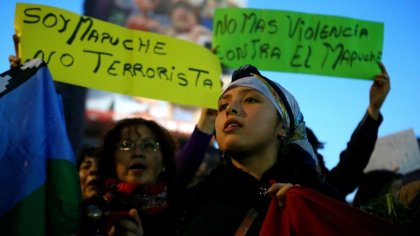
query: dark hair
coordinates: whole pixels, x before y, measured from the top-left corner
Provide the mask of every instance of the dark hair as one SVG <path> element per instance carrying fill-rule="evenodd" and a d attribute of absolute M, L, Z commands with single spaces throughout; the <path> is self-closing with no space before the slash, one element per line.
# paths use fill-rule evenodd
<path fill-rule="evenodd" d="M 171 16 L 176 9 L 180 8 L 192 13 L 197 21 L 197 23 L 201 24 L 201 18 L 199 13 L 199 9 L 193 5 L 189 2 L 183 1 L 177 1 L 172 4 L 169 10 L 169 16 Z"/>
<path fill-rule="evenodd" d="M 77 159 L 77 169 L 79 170 L 81 165 L 84 161 L 87 156 L 90 157 L 97 159 L 98 157 L 99 148 L 94 146 L 84 146 L 80 152 Z"/>
<path fill-rule="evenodd" d="M 163 165 L 165 168 L 165 172 L 162 172 L 158 178 L 158 180 L 164 180 L 168 185 L 168 189 L 171 188 L 172 182 L 174 181 L 176 172 L 175 167 L 175 155 L 177 146 L 175 140 L 169 132 L 169 131 L 164 128 L 152 120 L 148 120 L 141 118 L 129 118 L 120 120 L 116 123 L 108 130 L 104 136 L 103 143 L 100 150 L 100 156 L 98 166 L 98 173 L 101 190 L 105 181 L 110 178 L 117 179 L 115 167 L 114 156 L 117 147 L 116 145 L 120 140 L 121 132 L 124 128 L 143 125 L 147 127 L 156 137 L 158 143 L 159 141 L 160 149 L 162 156 Z"/>
<path fill-rule="evenodd" d="M 306 130 L 307 138 L 309 142 L 312 146 L 315 152 L 316 151 L 319 149 L 323 149 L 324 147 L 324 143 L 319 141 L 315 134 L 314 133 L 310 128 L 306 127 Z"/>
<path fill-rule="evenodd" d="M 393 181 L 397 180 L 402 178 L 402 175 L 389 170 L 373 170 L 364 174 L 363 178 L 360 182 L 360 184 L 353 201 L 353 206 L 360 207 L 371 202 L 376 200 L 388 192 L 389 188 Z"/>

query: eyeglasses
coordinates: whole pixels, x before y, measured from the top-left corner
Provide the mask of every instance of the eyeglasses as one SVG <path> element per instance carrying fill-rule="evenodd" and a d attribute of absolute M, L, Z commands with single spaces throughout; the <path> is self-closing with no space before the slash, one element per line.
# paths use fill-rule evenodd
<path fill-rule="evenodd" d="M 159 142 L 157 142 L 150 140 L 144 140 L 139 142 L 141 143 L 136 144 L 136 142 L 129 140 L 124 140 L 117 144 L 117 148 L 121 151 L 128 152 L 134 150 L 137 144 L 140 148 L 140 149 L 146 153 L 153 153 L 158 151 L 159 149 Z"/>

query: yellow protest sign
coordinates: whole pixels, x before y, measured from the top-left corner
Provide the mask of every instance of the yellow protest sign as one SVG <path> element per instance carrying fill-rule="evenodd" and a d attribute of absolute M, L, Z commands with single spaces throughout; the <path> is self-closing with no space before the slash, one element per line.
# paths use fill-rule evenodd
<path fill-rule="evenodd" d="M 19 50 L 19 56 L 24 60 L 35 58 L 42 58 L 49 66 L 54 80 L 76 85 L 130 95 L 164 100 L 180 104 L 216 108 L 217 100 L 221 90 L 221 69 L 219 59 L 208 49 L 186 41 L 158 34 L 133 30 L 92 18 L 79 15 L 62 9 L 41 5 L 18 3 L 16 7 L 15 22 L 15 30 L 20 39 Z"/>
<path fill-rule="evenodd" d="M 253 64 L 261 69 L 278 71 L 304 73 L 362 79 L 371 79 L 380 72 L 378 62 L 381 61 L 383 44 L 384 27 L 383 23 L 360 20 L 351 18 L 286 11 L 253 9 L 229 8 L 221 8 L 216 10 L 213 22 L 213 46 L 222 63 L 227 67 L 236 68 L 247 63 Z"/>

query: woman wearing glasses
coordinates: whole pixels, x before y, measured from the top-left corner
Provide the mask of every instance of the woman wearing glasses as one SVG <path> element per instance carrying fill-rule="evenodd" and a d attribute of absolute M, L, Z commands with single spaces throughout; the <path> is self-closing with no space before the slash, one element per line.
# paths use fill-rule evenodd
<path fill-rule="evenodd" d="M 180 201 L 184 198 L 183 194 L 186 188 L 185 177 L 185 171 L 177 169 L 175 162 L 176 144 L 173 138 L 168 131 L 153 121 L 140 118 L 130 118 L 118 121 L 104 136 L 98 165 L 99 185 L 101 199 L 91 200 L 91 205 L 85 203 L 89 212 L 81 225 L 99 225 L 95 227 L 82 227 L 82 231 L 95 235 L 101 234 L 106 235 L 175 235 L 175 230 L 178 217 L 176 217 L 180 206 Z M 190 172 L 195 171 L 194 167 L 186 169 Z M 203 160 L 198 156 L 194 162 Z M 205 157 L 204 156 L 205 148 L 201 156 Z"/>

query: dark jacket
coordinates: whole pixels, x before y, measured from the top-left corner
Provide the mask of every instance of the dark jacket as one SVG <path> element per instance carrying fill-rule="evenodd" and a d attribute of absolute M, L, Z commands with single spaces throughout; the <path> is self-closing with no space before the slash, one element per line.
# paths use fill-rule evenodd
<path fill-rule="evenodd" d="M 326 181 L 344 196 L 354 191 L 359 185 L 364 173 L 364 171 L 369 161 L 375 146 L 377 140 L 379 127 L 383 119 L 381 114 L 377 122 L 366 113 L 363 119 L 362 119 L 353 133 L 350 140 L 347 145 L 347 148 L 341 152 L 339 163 L 326 174 Z"/>
<path fill-rule="evenodd" d="M 196 186 L 189 202 L 181 229 L 182 235 L 186 236 L 223 235 L 234 235 L 244 218 L 252 208 L 258 213 L 246 235 L 258 235 L 268 208 L 272 196 L 264 194 L 272 182 L 290 182 L 296 178 L 291 176 L 290 172 L 282 170 L 279 163 L 265 173 L 261 180 L 259 180 L 233 166 L 229 159 L 223 162 L 202 182 Z M 335 197 L 339 198 L 332 188 L 322 182 L 315 180 L 311 183 L 304 183 L 315 189 Z"/>

